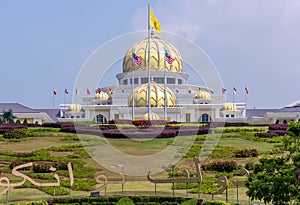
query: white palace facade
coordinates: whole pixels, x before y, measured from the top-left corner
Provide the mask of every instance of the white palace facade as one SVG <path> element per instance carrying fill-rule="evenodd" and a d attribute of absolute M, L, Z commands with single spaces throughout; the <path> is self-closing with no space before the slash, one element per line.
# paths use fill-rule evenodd
<path fill-rule="evenodd" d="M 246 122 L 246 108 L 245 103 L 224 102 L 224 96 L 214 94 L 211 88 L 206 87 L 199 85 L 189 85 L 187 82 L 190 74 L 183 72 L 183 60 L 178 49 L 168 42 L 161 39 L 151 33 L 150 42 L 151 47 L 150 54 L 150 66 L 151 73 L 150 84 L 148 84 L 148 52 L 147 52 L 148 39 L 143 40 L 134 44 L 126 53 L 123 59 L 123 72 L 116 75 L 118 82 L 117 86 L 108 85 L 101 88 L 101 92 L 98 92 L 94 95 L 82 96 L 82 104 L 61 104 L 58 121 L 69 121 L 73 120 L 80 121 L 92 121 L 105 123 L 113 119 L 119 119 L 138 120 L 143 119 L 175 121 L 180 122 L 201 122 L 205 123 L 214 122 Z M 135 54 L 140 57 L 142 63 L 141 67 L 134 64 L 134 79 L 132 79 L 132 49 L 134 49 Z M 166 50 L 174 60 L 171 65 L 165 62 L 164 50 Z M 150 116 L 148 119 L 148 87 L 150 85 Z M 163 105 L 166 101 L 166 106 Z"/>

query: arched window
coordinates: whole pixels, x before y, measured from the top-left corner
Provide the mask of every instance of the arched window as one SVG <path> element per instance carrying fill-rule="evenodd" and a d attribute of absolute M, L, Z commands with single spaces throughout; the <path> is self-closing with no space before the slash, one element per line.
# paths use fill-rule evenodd
<path fill-rule="evenodd" d="M 107 119 L 102 115 L 100 114 L 96 116 L 96 121 L 103 124 L 107 124 Z"/>
<path fill-rule="evenodd" d="M 211 121 L 211 117 L 207 114 L 203 114 L 202 116 L 201 114 L 200 121 L 202 123 L 210 123 Z"/>

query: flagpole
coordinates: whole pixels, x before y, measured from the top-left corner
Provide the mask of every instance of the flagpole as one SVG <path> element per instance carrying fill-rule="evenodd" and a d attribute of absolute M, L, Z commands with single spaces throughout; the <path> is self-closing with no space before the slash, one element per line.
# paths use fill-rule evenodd
<path fill-rule="evenodd" d="M 150 6 L 148 3 L 148 120 L 150 120 Z"/>
<path fill-rule="evenodd" d="M 234 95 L 235 95 L 234 91 L 234 87 L 233 89 L 233 103 L 235 103 L 235 99 Z"/>
<path fill-rule="evenodd" d="M 166 123 L 166 102 L 167 104 L 166 97 L 166 52 L 167 52 L 165 49 L 164 64 L 164 120 Z"/>
<path fill-rule="evenodd" d="M 53 104 L 52 109 L 52 119 L 54 122 L 54 95 L 55 97 L 54 92 L 53 90 L 53 101 L 51 102 L 53 102 L 52 106 Z"/>
<path fill-rule="evenodd" d="M 245 85 L 245 109 L 247 106 L 247 90 L 246 89 L 247 87 Z"/>
<path fill-rule="evenodd" d="M 65 117 L 66 109 L 66 102 L 65 104 L 66 93 L 64 91 L 64 106 L 65 110 L 64 115 Z"/>
<path fill-rule="evenodd" d="M 133 122 L 134 120 L 134 59 L 133 61 L 134 56 L 133 55 L 134 55 L 134 51 L 132 47 L 132 120 Z"/>

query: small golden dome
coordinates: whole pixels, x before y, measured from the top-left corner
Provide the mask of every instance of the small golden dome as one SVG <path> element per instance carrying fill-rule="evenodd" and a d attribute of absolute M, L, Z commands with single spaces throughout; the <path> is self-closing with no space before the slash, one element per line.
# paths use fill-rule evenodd
<path fill-rule="evenodd" d="M 231 102 L 228 102 L 224 104 L 224 110 L 235 111 L 237 110 L 237 108 L 236 104 L 235 104 Z"/>
<path fill-rule="evenodd" d="M 156 113 L 150 112 L 150 120 L 160 120 L 160 116 Z M 148 120 L 148 113 L 146 113 L 145 115 L 144 113 L 143 120 Z"/>
<path fill-rule="evenodd" d="M 163 107 L 164 105 L 164 89 L 163 85 L 158 84 L 154 82 L 150 82 L 150 103 L 151 107 Z M 139 86 L 134 89 L 134 106 L 137 107 L 147 107 L 148 105 L 148 84 L 144 84 Z M 176 106 L 176 97 L 172 91 L 167 87 L 166 88 L 166 99 L 167 107 L 172 107 Z M 132 106 L 132 93 L 129 97 L 128 102 L 129 106 Z"/>
<path fill-rule="evenodd" d="M 83 110 L 81 105 L 79 104 L 71 104 L 68 109 L 68 111 L 75 112 L 81 112 Z"/>
<path fill-rule="evenodd" d="M 96 93 L 95 98 L 95 99 L 100 100 L 108 100 L 109 97 L 108 94 L 102 91 L 100 93 Z"/>
<path fill-rule="evenodd" d="M 183 67 L 182 58 L 180 53 L 173 45 L 166 41 L 164 41 L 157 37 L 152 34 L 150 40 L 150 70 L 158 70 L 163 71 L 164 69 L 165 49 L 168 53 L 174 60 L 172 66 L 166 62 L 166 70 L 176 72 L 182 72 Z M 137 56 L 141 57 L 142 65 L 138 66 L 134 64 L 134 71 L 141 70 L 147 70 L 148 66 L 148 38 L 134 44 L 133 47 L 128 50 L 123 59 L 123 72 L 132 72 L 132 48 Z"/>
<path fill-rule="evenodd" d="M 211 99 L 211 96 L 209 92 L 201 90 L 199 90 L 199 93 L 194 97 L 197 99 Z"/>

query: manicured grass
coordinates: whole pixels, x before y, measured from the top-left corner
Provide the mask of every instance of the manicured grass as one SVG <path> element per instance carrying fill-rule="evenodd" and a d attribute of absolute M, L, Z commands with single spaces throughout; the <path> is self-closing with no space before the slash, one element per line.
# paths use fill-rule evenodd
<path fill-rule="evenodd" d="M 132 155 L 141 156 L 149 155 L 160 152 L 169 146 L 188 147 L 195 139 L 195 143 L 186 154 L 187 156 L 178 163 L 175 168 L 175 172 L 181 173 L 184 169 L 188 169 L 193 178 L 196 170 L 191 157 L 198 156 L 203 144 L 206 139 L 206 135 L 185 137 L 181 137 L 168 139 L 137 140 L 127 139 L 104 139 L 98 136 L 88 135 L 78 135 L 66 133 L 61 133 L 53 129 L 34 128 L 29 131 L 33 136 L 18 142 L 0 141 L 0 169 L 3 173 L 2 176 L 7 176 L 12 180 L 19 181 L 9 173 L 12 171 L 8 168 L 10 162 L 14 160 L 31 160 L 37 163 L 47 161 L 54 161 L 72 162 L 74 167 L 75 185 L 74 184 L 73 196 L 89 196 L 90 192 L 85 191 L 97 187 L 101 185 L 95 185 L 95 176 L 101 173 L 105 173 L 109 179 L 119 179 L 120 175 L 112 172 L 118 170 L 108 170 L 95 162 L 88 154 L 84 148 L 89 149 L 101 148 L 105 143 L 109 143 L 114 147 L 125 153 Z M 247 127 L 235 128 L 229 127 L 227 131 L 231 130 L 230 132 L 223 134 L 217 143 L 216 149 L 211 154 L 209 160 L 216 160 L 231 159 L 243 166 L 247 163 L 256 161 L 259 158 L 247 158 L 239 159 L 234 157 L 234 151 L 241 149 L 256 149 L 263 154 L 268 154 L 274 147 L 277 143 L 269 143 L 263 139 L 258 139 L 254 137 L 254 133 L 259 129 L 266 129 L 261 127 Z M 53 188 L 43 188 L 43 192 L 37 189 L 28 188 L 24 189 L 15 189 L 11 188 L 9 192 L 9 202 L 17 201 L 52 199 Z M 124 186 L 125 195 L 154 195 L 154 184 L 149 183 L 145 176 L 138 177 L 132 176 L 126 176 L 126 182 Z M 64 197 L 68 196 L 68 174 L 66 170 L 58 170 L 57 172 L 62 180 L 62 188 L 56 189 L 56 195 L 65 194 Z M 157 184 L 157 195 L 172 195 L 171 184 Z M 109 184 L 106 190 L 106 195 L 121 195 L 121 185 L 115 185 Z M 211 172 L 203 172 L 203 177 L 209 177 L 211 183 L 216 182 L 221 173 Z M 153 175 L 156 178 L 169 178 L 170 170 Z M 247 198 L 245 195 L 245 187 L 240 187 L 240 199 L 247 203 Z M 16 157 L 16 153 L 23 153 L 32 152 L 37 155 L 28 157 Z M 185 189 L 175 190 L 176 196 L 185 196 Z M 230 199 L 234 200 L 234 194 L 235 188 L 230 185 Z M 201 193 L 208 193 L 210 188 L 203 185 Z M 33 178 L 39 179 L 41 175 L 30 173 Z M 0 203 L 5 203 L 5 195 L 0 196 Z M 202 196 L 208 199 L 212 197 L 208 194 L 202 194 Z M 209 135 L 213 143 L 216 135 Z M 189 193 L 189 196 L 196 197 L 196 193 Z M 232 177 L 233 174 L 229 173 L 227 177 Z M 280 140 L 283 138 L 277 138 L 274 140 Z M 51 180 L 51 174 L 47 179 Z M 193 188 L 191 187 L 190 192 L 193 192 Z M 103 190 L 100 194 L 104 194 Z"/>
<path fill-rule="evenodd" d="M 257 149 L 259 152 L 264 153 L 265 153 L 273 149 L 274 148 L 274 144 L 272 144 L 265 142 L 261 142 L 253 141 L 237 138 L 221 138 L 218 144 L 219 146 L 228 147 L 233 147 L 239 149 Z"/>

